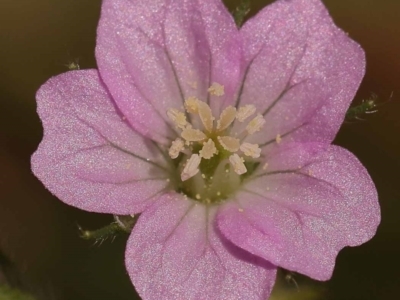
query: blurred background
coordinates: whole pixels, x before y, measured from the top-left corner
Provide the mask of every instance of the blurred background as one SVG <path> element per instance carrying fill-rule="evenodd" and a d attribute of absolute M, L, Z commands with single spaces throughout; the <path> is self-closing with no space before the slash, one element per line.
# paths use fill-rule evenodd
<path fill-rule="evenodd" d="M 123 257 L 127 235 L 118 236 L 113 242 L 105 241 L 102 246 L 94 245 L 93 241 L 86 241 L 79 238 L 78 224 L 88 229 L 95 229 L 112 222 L 111 216 L 91 214 L 66 206 L 52 196 L 30 172 L 30 155 L 34 152 L 42 137 L 42 126 L 36 113 L 35 92 L 49 77 L 67 71 L 66 64 L 77 61 L 82 68 L 96 68 L 94 56 L 96 29 L 100 11 L 101 0 L 0 0 L 0 284 L 7 283 L 35 295 L 37 299 L 74 300 L 107 299 L 123 300 L 137 297 L 125 271 Z M 282 272 L 279 286 L 288 292 L 274 296 L 279 299 L 399 299 L 400 287 L 400 110 L 400 0 L 323 0 L 337 24 L 365 48 L 367 59 L 367 72 L 354 103 L 358 103 L 375 93 L 379 102 L 390 100 L 380 107 L 377 113 L 363 117 L 365 121 L 350 122 L 343 125 L 335 142 L 353 152 L 367 168 L 377 186 L 382 210 L 382 223 L 375 238 L 361 247 L 344 249 L 339 255 L 333 277 L 329 282 L 319 283 L 297 275 L 289 275 Z M 272 1 L 262 0 L 251 0 L 251 15 Z M 226 4 L 232 11 L 240 1 L 226 0 Z"/>

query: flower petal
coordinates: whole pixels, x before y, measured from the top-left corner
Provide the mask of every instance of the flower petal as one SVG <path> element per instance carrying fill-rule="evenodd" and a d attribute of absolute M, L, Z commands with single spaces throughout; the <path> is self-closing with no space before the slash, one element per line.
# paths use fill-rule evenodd
<path fill-rule="evenodd" d="M 375 187 L 365 169 L 353 155 L 340 147 L 332 146 L 328 148 L 315 144 L 294 146 L 278 159 L 298 157 L 297 164 L 293 158 L 289 169 L 273 170 L 253 180 L 237 195 L 235 200 L 228 203 L 221 209 L 218 218 L 218 224 L 223 234 L 236 245 L 281 267 L 298 272 L 319 280 L 329 279 L 333 270 L 337 254 L 343 247 L 360 245 L 372 238 L 380 221 L 380 211 Z M 279 165 L 271 158 L 271 167 Z"/>
<path fill-rule="evenodd" d="M 331 142 L 343 121 L 346 111 L 352 100 L 364 74 L 365 62 L 363 50 L 342 31 L 336 27 L 320 0 L 280 0 L 265 8 L 256 16 L 245 23 L 241 31 L 245 48 L 244 53 L 247 64 L 240 104 L 254 104 L 265 115 L 268 129 L 258 135 L 258 144 L 274 140 L 277 134 L 283 136 L 290 133 L 292 140 L 301 141 L 313 140 Z"/>
<path fill-rule="evenodd" d="M 97 70 L 86 70 L 69 72 L 52 78 L 40 88 L 37 94 L 38 113 L 43 123 L 44 131 L 44 137 L 38 149 L 32 156 L 32 170 L 50 191 L 67 204 L 89 211 L 119 214 L 129 214 L 141 212 L 166 184 L 167 175 L 164 167 L 160 162 L 160 155 L 153 143 L 134 132 L 115 108 L 114 104 L 99 78 Z"/>
<path fill-rule="evenodd" d="M 237 89 L 241 73 L 240 64 L 241 54 L 241 46 L 238 31 L 231 15 L 220 0 L 178 0 L 172 2 L 168 9 L 165 24 L 165 43 L 174 65 L 186 96 L 194 96 L 209 103 L 215 115 L 219 115 L 221 107 L 225 107 L 229 103 L 233 101 L 233 96 Z M 206 92 L 214 82 L 224 86 L 224 92 L 223 96 L 215 96 Z"/>
<path fill-rule="evenodd" d="M 228 13 L 220 1 L 212 0 L 203 1 L 187 0 L 172 1 L 148 0 L 104 0 L 102 8 L 102 13 L 98 29 L 96 55 L 101 75 L 119 107 L 128 118 L 133 127 L 144 134 L 158 140 L 171 135 L 164 122 L 169 122 L 165 116 L 168 109 L 181 107 L 185 99 L 191 96 L 198 96 L 205 100 L 208 86 L 213 80 L 226 85 L 227 97 L 234 93 L 239 77 L 239 64 L 234 62 L 238 59 L 239 48 L 234 46 L 233 36 L 238 40 L 238 33 L 231 18 L 227 18 Z"/>
<path fill-rule="evenodd" d="M 126 252 L 126 266 L 136 290 L 143 299 L 266 299 L 270 293 L 275 280 L 276 270 L 272 265 L 238 248 L 221 237 L 215 229 L 214 220 L 216 208 L 208 207 L 186 199 L 181 195 L 175 193 L 162 196 L 164 198 L 142 214 L 134 228 L 128 242 Z"/>

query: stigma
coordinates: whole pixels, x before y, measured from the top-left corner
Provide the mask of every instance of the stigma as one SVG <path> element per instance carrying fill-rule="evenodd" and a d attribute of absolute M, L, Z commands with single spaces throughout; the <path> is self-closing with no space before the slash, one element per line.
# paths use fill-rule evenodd
<path fill-rule="evenodd" d="M 171 144 L 168 152 L 171 159 L 176 159 L 181 155 L 188 157 L 183 162 L 180 175 L 182 182 L 186 181 L 199 173 L 203 160 L 209 170 L 211 164 L 216 166 L 210 168 L 215 171 L 220 163 L 230 166 L 227 171 L 242 175 L 247 172 L 246 163 L 249 160 L 253 160 L 259 158 L 261 154 L 261 150 L 258 144 L 250 143 L 246 142 L 246 138 L 261 130 L 265 123 L 264 117 L 260 114 L 256 114 L 256 107 L 250 104 L 237 108 L 231 106 L 227 106 L 216 119 L 209 105 L 205 102 L 195 97 L 190 97 L 185 100 L 184 109 L 171 108 L 167 110 L 167 115 L 176 128 L 180 136 L 174 140 Z M 218 83 L 214 83 L 207 91 L 212 95 L 221 97 L 224 93 L 224 87 Z"/>

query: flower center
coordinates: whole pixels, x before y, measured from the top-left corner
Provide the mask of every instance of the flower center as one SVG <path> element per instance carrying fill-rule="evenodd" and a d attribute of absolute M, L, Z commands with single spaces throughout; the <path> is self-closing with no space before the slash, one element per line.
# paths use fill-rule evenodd
<path fill-rule="evenodd" d="M 195 97 L 190 97 L 185 101 L 184 110 L 172 108 L 167 111 L 167 115 L 180 133 L 180 137 L 172 141 L 169 151 L 169 156 L 177 162 L 177 168 L 180 173 L 180 180 L 179 189 L 188 196 L 204 203 L 216 203 L 225 199 L 237 189 L 244 175 L 252 172 L 258 163 L 255 159 L 260 157 L 261 150 L 258 144 L 244 142 L 247 137 L 259 131 L 265 123 L 263 116 L 256 113 L 255 105 L 247 105 L 237 108 L 230 106 L 226 107 L 220 115 L 218 120 L 216 120 L 209 105 Z M 215 83 L 208 90 L 212 95 L 223 96 L 223 86 Z"/>

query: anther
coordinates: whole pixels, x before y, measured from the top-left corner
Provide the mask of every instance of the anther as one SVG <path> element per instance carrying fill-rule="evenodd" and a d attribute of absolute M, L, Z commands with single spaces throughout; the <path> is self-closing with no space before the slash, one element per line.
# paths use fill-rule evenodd
<path fill-rule="evenodd" d="M 203 144 L 203 148 L 199 151 L 200 156 L 205 159 L 209 159 L 215 155 L 213 154 L 217 154 L 217 150 L 214 143 L 210 138 L 208 141 Z"/>
<path fill-rule="evenodd" d="M 256 112 L 256 107 L 253 105 L 246 105 L 244 106 L 239 108 L 239 109 L 236 114 L 236 117 L 239 122 L 244 122 L 245 120 Z"/>
<path fill-rule="evenodd" d="M 192 154 L 192 155 L 186 163 L 186 164 L 181 174 L 181 180 L 184 181 L 185 181 L 196 175 L 199 171 L 199 167 L 201 160 L 200 156 L 197 154 Z"/>
<path fill-rule="evenodd" d="M 183 129 L 185 128 L 187 124 L 186 117 L 184 113 L 176 109 L 171 108 L 173 109 L 168 109 L 167 114 L 167 115 L 170 119 L 178 128 Z"/>
<path fill-rule="evenodd" d="M 277 134 L 276 139 L 275 139 L 277 144 L 279 144 L 282 140 L 282 138 L 280 134 Z"/>
<path fill-rule="evenodd" d="M 200 100 L 195 97 L 188 97 L 190 98 L 186 99 L 184 104 L 185 108 L 188 113 L 197 114 L 198 112 L 198 103 Z"/>
<path fill-rule="evenodd" d="M 178 138 L 173 141 L 171 146 L 169 150 L 169 154 L 172 159 L 174 159 L 178 157 L 180 152 L 184 149 L 185 146 L 184 141 L 179 138 Z"/>
<path fill-rule="evenodd" d="M 183 130 L 181 134 L 182 138 L 183 138 L 188 142 L 193 142 L 205 140 L 207 137 L 203 132 L 197 129 L 189 128 L 187 128 Z"/>
<path fill-rule="evenodd" d="M 258 144 L 244 143 L 240 146 L 240 150 L 247 156 L 254 158 L 258 158 L 260 157 L 261 149 L 260 149 Z"/>
<path fill-rule="evenodd" d="M 260 114 L 258 114 L 255 118 L 250 121 L 247 126 L 246 129 L 247 130 L 249 134 L 254 134 L 254 133 L 259 131 L 265 123 L 266 122 L 262 115 Z"/>
<path fill-rule="evenodd" d="M 209 105 L 202 101 L 199 101 L 197 102 L 198 106 L 198 110 L 200 117 L 205 129 L 209 132 L 212 132 L 213 128 L 213 124 L 214 118 L 212 114 L 211 107 L 210 109 Z"/>
<path fill-rule="evenodd" d="M 231 164 L 232 165 L 235 172 L 239 175 L 241 175 L 247 172 L 247 170 L 245 166 L 242 158 L 240 157 L 235 153 L 229 157 L 229 160 Z"/>
<path fill-rule="evenodd" d="M 209 87 L 208 92 L 212 95 L 219 96 L 223 96 L 224 94 L 224 86 L 215 82 Z"/>
<path fill-rule="evenodd" d="M 229 127 L 232 123 L 234 120 L 236 116 L 236 108 L 232 106 L 227 106 L 222 112 L 218 121 L 217 122 L 217 131 L 222 131 Z"/>
<path fill-rule="evenodd" d="M 193 89 L 197 89 L 198 86 L 196 81 L 191 81 L 193 82 L 188 82 L 188 85 Z"/>
<path fill-rule="evenodd" d="M 233 153 L 234 152 L 238 151 L 240 147 L 240 140 L 236 138 L 234 138 L 230 136 L 218 136 L 218 140 L 222 147 L 226 150 Z"/>

